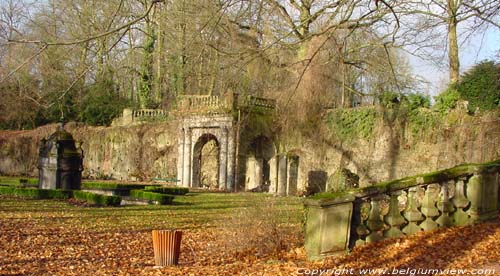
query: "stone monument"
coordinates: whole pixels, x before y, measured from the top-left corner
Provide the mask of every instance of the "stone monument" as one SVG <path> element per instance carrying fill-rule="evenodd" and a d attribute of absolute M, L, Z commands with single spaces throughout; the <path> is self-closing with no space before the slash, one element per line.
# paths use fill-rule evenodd
<path fill-rule="evenodd" d="M 38 164 L 39 174 L 39 182 L 38 187 L 41 189 L 52 189 L 79 190 L 81 187 L 81 173 L 83 169 L 83 151 L 81 148 L 81 143 L 78 143 L 78 149 L 72 135 L 64 129 L 64 125 L 62 122 L 56 131 L 46 139 L 42 139 L 40 144 Z"/>

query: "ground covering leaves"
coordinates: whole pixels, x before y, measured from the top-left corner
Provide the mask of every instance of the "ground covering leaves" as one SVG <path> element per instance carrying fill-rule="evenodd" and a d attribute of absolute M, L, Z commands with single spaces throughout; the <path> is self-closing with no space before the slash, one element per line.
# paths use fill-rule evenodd
<path fill-rule="evenodd" d="M 0 198 L 0 275 L 296 275 L 299 269 L 351 269 L 357 273 L 362 268 L 402 268 L 471 269 L 496 268 L 496 275 L 500 275 L 500 219 L 473 226 L 449 228 L 431 232 L 420 233 L 409 238 L 393 239 L 357 247 L 349 255 L 333 257 L 317 262 L 307 261 L 304 251 L 302 229 L 303 210 L 300 198 L 279 198 L 258 194 L 191 193 L 184 196 L 177 196 L 173 206 L 152 206 L 92 207 L 70 204 L 66 201 L 42 200 L 22 200 L 5 197 Z M 151 229 L 183 229 L 180 265 L 175 267 L 155 268 L 153 255 Z"/>

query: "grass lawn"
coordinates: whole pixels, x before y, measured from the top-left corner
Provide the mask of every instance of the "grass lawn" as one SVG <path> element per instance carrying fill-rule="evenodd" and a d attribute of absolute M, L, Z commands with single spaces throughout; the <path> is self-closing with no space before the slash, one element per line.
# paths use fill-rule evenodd
<path fill-rule="evenodd" d="M 7 274 L 46 275 L 50 274 L 71 275 L 116 275 L 163 274 L 168 275 L 192 272 L 197 275 L 212 275 L 221 269 L 227 269 L 228 274 L 241 271 L 240 266 L 251 270 L 253 265 L 259 263 L 264 266 L 269 263 L 284 264 L 289 252 L 303 253 L 300 248 L 302 244 L 302 225 L 303 208 L 300 198 L 278 198 L 263 194 L 245 193 L 190 193 L 184 196 L 175 196 L 174 205 L 159 206 L 153 205 L 97 208 L 71 205 L 66 201 L 44 200 L 23 200 L 5 197 L 0 198 L 0 275 Z M 151 232 L 154 229 L 175 229 L 183 229 L 180 266 L 172 268 L 154 269 Z"/>
<path fill-rule="evenodd" d="M 319 262 L 308 262 L 304 253 L 302 226 L 303 208 L 300 198 L 278 198 L 263 194 L 245 193 L 190 193 L 184 196 L 175 196 L 174 205 L 160 206 L 87 207 L 71 205 L 67 201 L 45 200 L 23 200 L 0 196 L 0 275 L 295 275 L 316 269 L 331 269 L 330 274 L 337 272 L 359 272 L 362 268 L 387 269 L 390 275 L 393 268 L 460 269 L 496 269 L 495 273 L 482 275 L 500 275 L 500 219 L 473 226 L 449 228 L 431 232 L 422 232 L 411 237 L 388 240 L 357 247 L 348 255 L 329 258 Z M 154 268 L 151 229 L 183 229 L 180 263 L 178 267 Z"/>

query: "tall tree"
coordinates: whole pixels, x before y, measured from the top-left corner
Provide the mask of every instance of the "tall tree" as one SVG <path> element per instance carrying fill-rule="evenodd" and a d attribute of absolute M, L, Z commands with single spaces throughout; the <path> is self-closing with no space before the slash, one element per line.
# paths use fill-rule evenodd
<path fill-rule="evenodd" d="M 455 83 L 459 81 L 460 75 L 460 36 L 465 41 L 469 39 L 482 30 L 483 32 L 489 25 L 500 29 L 500 0 L 424 0 L 422 1 L 401 1 L 395 8 L 404 22 L 407 34 L 402 36 L 408 40 L 410 44 L 414 44 L 417 52 L 427 48 L 435 49 L 436 44 L 446 45 L 448 57 L 449 75 L 450 83 Z M 446 42 L 442 44 L 438 37 L 442 33 L 446 33 Z M 430 41 L 438 42 L 433 44 L 429 44 Z"/>

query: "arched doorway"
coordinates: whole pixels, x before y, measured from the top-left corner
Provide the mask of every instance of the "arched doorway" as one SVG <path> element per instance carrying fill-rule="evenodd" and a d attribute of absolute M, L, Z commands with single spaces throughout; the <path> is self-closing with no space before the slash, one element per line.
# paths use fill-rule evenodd
<path fill-rule="evenodd" d="M 211 134 L 203 134 L 196 142 L 193 148 L 193 158 L 192 162 L 193 166 L 192 171 L 192 187 L 204 187 L 214 189 L 219 188 L 219 181 L 220 145 L 216 137 Z"/>
<path fill-rule="evenodd" d="M 269 191 L 270 181 L 271 183 L 270 176 L 271 172 L 270 161 L 276 153 L 275 148 L 271 140 L 265 136 L 258 136 L 250 143 L 247 149 L 246 156 L 247 156 L 245 166 L 245 190 L 260 191 L 265 192 Z"/>

